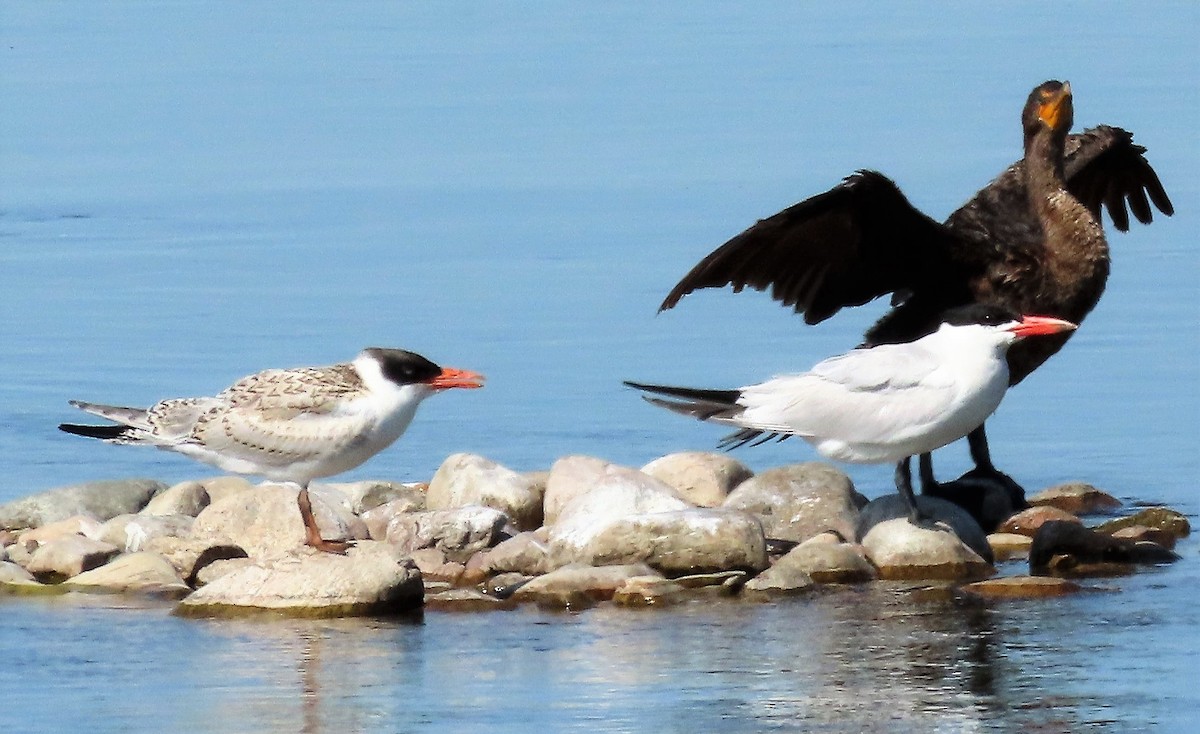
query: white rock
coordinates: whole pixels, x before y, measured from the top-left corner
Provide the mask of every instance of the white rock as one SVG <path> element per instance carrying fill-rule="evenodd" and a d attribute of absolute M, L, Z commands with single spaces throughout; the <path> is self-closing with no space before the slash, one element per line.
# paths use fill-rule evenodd
<path fill-rule="evenodd" d="M 191 480 L 179 483 L 168 488 L 157 495 L 139 512 L 144 515 L 183 515 L 194 517 L 211 502 L 210 496 L 203 482 Z"/>
<path fill-rule="evenodd" d="M 446 458 L 430 481 L 427 496 L 427 510 L 451 509 L 471 505 L 479 505 L 494 508 L 506 514 L 518 530 L 531 530 L 542 525 L 544 488 L 527 475 L 516 472 L 481 456 L 459 452 Z"/>
<path fill-rule="evenodd" d="M 427 511 L 397 515 L 390 521 L 386 531 L 386 540 L 409 553 L 424 548 L 438 548 L 454 561 L 465 562 L 472 554 L 496 544 L 500 539 L 500 532 L 509 519 L 503 513 L 490 507 L 470 506 L 449 510 Z"/>
<path fill-rule="evenodd" d="M 811 462 L 780 467 L 763 472 L 742 483 L 727 498 L 723 507 L 752 513 L 759 517 L 768 538 L 802 542 L 825 531 L 835 531 L 845 538 L 853 538 L 859 510 L 867 501 L 855 491 L 848 475 L 836 468 L 825 463 Z"/>
<path fill-rule="evenodd" d="M 64 582 L 65 587 L 77 590 L 87 590 L 133 592 L 161 595 L 181 596 L 191 592 L 190 587 L 180 579 L 172 565 L 159 554 L 148 552 L 136 552 L 118 556 L 110 562 L 95 569 L 83 572 Z"/>
<path fill-rule="evenodd" d="M 736 487 L 753 476 L 753 472 L 744 464 L 731 456 L 709 452 L 681 452 L 667 455 L 654 460 L 642 467 L 642 472 L 672 487 L 682 498 L 699 507 L 719 507 Z"/>
<path fill-rule="evenodd" d="M 251 491 L 232 493 L 214 501 L 198 515 L 192 528 L 192 536 L 199 538 L 227 541 L 244 549 L 253 557 L 275 555 L 291 551 L 304 543 L 305 534 L 297 503 L 298 490 L 293 486 L 265 483 Z M 366 525 L 349 511 L 346 497 L 338 492 L 319 489 L 309 489 L 313 512 L 324 539 L 331 540 L 362 539 L 368 537 Z"/>
<path fill-rule="evenodd" d="M 223 615 L 269 611 L 295 616 L 328 617 L 384 614 L 402 612 L 420 607 L 423 600 L 423 586 L 419 571 L 409 559 L 403 558 L 393 545 L 375 541 L 362 541 L 343 556 L 302 548 L 286 556 L 263 560 L 219 577 L 184 599 L 177 608 L 178 613 L 190 616 Z"/>

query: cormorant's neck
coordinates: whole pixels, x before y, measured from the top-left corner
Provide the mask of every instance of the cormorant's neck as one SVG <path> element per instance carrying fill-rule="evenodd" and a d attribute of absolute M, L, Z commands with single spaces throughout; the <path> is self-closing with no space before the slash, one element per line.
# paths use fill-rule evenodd
<path fill-rule="evenodd" d="M 1064 158 L 1066 135 L 1043 129 L 1025 139 L 1025 170 L 1027 190 L 1037 199 L 1065 189 Z"/>

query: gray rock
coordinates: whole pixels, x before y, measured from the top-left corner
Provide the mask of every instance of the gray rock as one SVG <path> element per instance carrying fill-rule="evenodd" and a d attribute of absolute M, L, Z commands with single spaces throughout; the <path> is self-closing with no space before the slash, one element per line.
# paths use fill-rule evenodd
<path fill-rule="evenodd" d="M 855 491 L 849 476 L 832 466 L 817 461 L 780 467 L 763 472 L 744 482 L 729 495 L 722 507 L 752 513 L 759 517 L 768 538 L 802 542 L 820 533 L 832 530 L 847 538 L 853 537 L 858 511 L 867 501 Z"/>
<path fill-rule="evenodd" d="M 687 596 L 685 587 L 671 580 L 656 575 L 654 576 L 636 576 L 625 579 L 614 591 L 612 598 L 614 604 L 633 607 L 667 606 L 681 602 Z"/>
<path fill-rule="evenodd" d="M 742 569 L 756 571 L 766 568 L 767 560 L 762 526 L 756 518 L 746 513 L 724 510 L 691 508 L 684 510 L 627 515 L 587 525 L 577 522 L 559 524 L 549 529 L 550 563 L 556 567 L 575 562 L 597 566 L 643 562 L 669 575 L 680 575 Z"/>
<path fill-rule="evenodd" d="M 600 601 L 610 600 L 618 587 L 630 578 L 644 576 L 660 576 L 655 571 L 644 564 L 616 565 L 601 567 L 594 567 L 583 564 L 572 564 L 535 578 L 515 591 L 513 598 L 520 601 L 531 601 L 552 607 L 573 608 L 585 607 Z"/>
<path fill-rule="evenodd" d="M 210 504 L 211 498 L 203 482 L 197 481 L 186 481 L 171 486 L 154 497 L 139 513 L 145 515 L 182 515 L 194 517 Z"/>
<path fill-rule="evenodd" d="M 483 593 L 475 589 L 469 588 L 452 588 L 438 591 L 434 593 L 427 593 L 425 600 L 425 608 L 444 611 L 461 612 L 470 612 L 514 609 L 518 603 L 511 598 L 501 598 Z"/>
<path fill-rule="evenodd" d="M 465 563 L 473 553 L 495 545 L 500 539 L 502 529 L 509 520 L 501 511 L 476 505 L 450 510 L 427 511 L 397 515 L 389 522 L 386 532 L 386 540 L 408 553 L 424 548 L 437 547 L 451 560 Z"/>
<path fill-rule="evenodd" d="M 422 494 L 418 503 L 412 497 L 399 497 L 362 513 L 361 518 L 366 526 L 370 538 L 377 540 L 385 540 L 388 526 L 392 520 L 398 516 L 410 513 L 425 511 L 425 498 Z"/>
<path fill-rule="evenodd" d="M 242 476 L 236 475 L 227 475 L 207 478 L 200 481 L 210 498 L 210 502 L 216 502 L 238 493 L 255 490 L 258 486 Z"/>
<path fill-rule="evenodd" d="M 860 526 L 861 542 L 871 562 L 878 568 L 880 577 L 887 579 L 955 579 L 978 578 L 993 573 L 991 549 L 981 528 L 967 512 L 953 503 L 933 497 L 917 496 L 918 507 L 931 519 L 918 526 L 909 521 L 905 504 L 898 495 L 890 495 L 875 500 L 863 510 Z"/>
<path fill-rule="evenodd" d="M 541 575 L 551 570 L 548 545 L 535 532 L 524 532 L 505 540 L 480 554 L 478 560 L 472 559 L 479 567 L 482 573 L 488 575 L 513 572 L 529 576 Z"/>
<path fill-rule="evenodd" d="M 111 544 L 77 535 L 66 535 L 39 545 L 31 554 L 26 570 L 41 580 L 69 578 L 102 565 L 119 553 L 119 548 Z"/>
<path fill-rule="evenodd" d="M 1044 490 L 1029 498 L 1029 503 L 1034 506 L 1052 506 L 1076 515 L 1082 515 L 1106 512 L 1121 507 L 1120 500 L 1090 484 L 1076 481 L 1057 485 Z"/>
<path fill-rule="evenodd" d="M 253 557 L 274 555 L 290 551 L 304 544 L 305 534 L 297 505 L 298 490 L 293 486 L 265 483 L 250 491 L 232 493 L 214 501 L 197 516 L 191 532 L 194 537 L 223 542 L 241 547 Z M 361 539 L 368 537 L 367 527 L 348 510 L 346 497 L 335 490 L 310 489 L 313 512 L 323 537 L 330 540 Z"/>
<path fill-rule="evenodd" d="M 586 456 L 571 456 L 560 459 L 554 463 L 548 476 L 545 497 L 545 525 L 564 523 L 569 513 L 594 517 L 615 517 L 627 514 L 685 509 L 693 506 L 681 498 L 670 486 L 639 471 Z"/>
<path fill-rule="evenodd" d="M 709 452 L 681 452 L 667 455 L 650 462 L 641 468 L 642 472 L 670 486 L 685 500 L 697 506 L 713 508 L 721 506 L 731 492 L 739 485 L 753 476 L 753 472 L 744 464 L 731 456 Z"/>
<path fill-rule="evenodd" d="M 107 564 L 79 574 L 64 582 L 65 586 L 75 590 L 88 591 L 129 592 L 180 597 L 190 593 L 191 589 L 177 574 L 174 567 L 162 556 L 152 552 L 136 552 L 118 556 Z"/>
<path fill-rule="evenodd" d="M 247 557 L 246 551 L 240 547 L 226 542 L 210 538 L 158 536 L 149 538 L 145 544 L 145 550 L 163 556 L 173 567 L 180 578 L 190 585 L 196 585 L 199 573 L 213 563 L 222 560 Z"/>
<path fill-rule="evenodd" d="M 531 530 L 542 525 L 544 487 L 526 475 L 514 471 L 483 457 L 471 454 L 459 453 L 447 457 L 431 479 L 427 495 L 427 509 L 442 510 L 474 505 L 490 507 L 505 513 L 518 530 Z"/>
<path fill-rule="evenodd" d="M 35 589 L 40 590 L 44 585 L 39 583 L 32 574 L 16 563 L 5 561 L 0 561 L 0 587 L 8 587 L 9 591 L 16 590 Z"/>
<path fill-rule="evenodd" d="M 194 522 L 194 517 L 186 515 L 145 515 L 140 513 L 120 515 L 107 521 L 101 528 L 99 539 L 112 544 L 129 553 L 140 551 L 151 538 L 160 537 L 179 537 L 188 535 Z"/>
<path fill-rule="evenodd" d="M 246 557 L 218 559 L 198 569 L 192 580 L 192 586 L 199 588 L 208 584 L 225 575 L 256 565 L 256 561 Z"/>
<path fill-rule="evenodd" d="M 285 556 L 262 560 L 217 578 L 183 600 L 176 609 L 177 613 L 188 616 L 226 616 L 267 611 L 305 617 L 337 617 L 396 613 L 420 608 L 424 592 L 419 570 L 391 544 L 363 540 L 342 556 L 301 548 Z"/>
<path fill-rule="evenodd" d="M 416 550 L 409 554 L 411 559 L 416 565 L 420 571 L 423 579 L 426 583 L 435 582 L 442 582 L 453 585 L 458 584 L 464 572 L 464 565 L 448 560 L 445 554 L 438 548 L 431 547 Z"/>
<path fill-rule="evenodd" d="M 18 500 L 0 505 L 0 528 L 32 528 L 81 514 L 103 521 L 121 514 L 137 512 L 145 506 L 154 495 L 167 487 L 161 482 L 148 479 L 123 479 L 95 481 L 53 489 Z"/>
<path fill-rule="evenodd" d="M 369 511 L 388 503 L 398 502 L 407 507 L 407 511 L 417 511 L 426 509 L 426 496 L 425 485 L 418 483 L 405 483 L 377 480 L 366 480 L 357 482 L 343 483 L 323 483 L 319 486 L 335 489 L 344 494 L 349 499 L 351 512 L 360 516 Z"/>
<path fill-rule="evenodd" d="M 80 535 L 97 540 L 103 540 L 104 531 L 102 523 L 86 515 L 77 515 L 66 519 L 48 523 L 36 528 L 20 533 L 18 542 L 27 547 L 32 548 L 67 535 Z"/>
<path fill-rule="evenodd" d="M 831 543 L 826 541 L 823 536 L 818 536 L 799 545 L 776 562 L 768 573 L 790 569 L 806 575 L 816 583 L 858 583 L 872 580 L 877 577 L 877 571 L 867 558 L 861 546 L 847 543 Z"/>
<path fill-rule="evenodd" d="M 747 591 L 756 592 L 766 592 L 795 593 L 810 590 L 814 585 L 814 580 L 796 564 L 786 563 L 782 559 L 762 573 L 746 582 L 744 587 Z"/>

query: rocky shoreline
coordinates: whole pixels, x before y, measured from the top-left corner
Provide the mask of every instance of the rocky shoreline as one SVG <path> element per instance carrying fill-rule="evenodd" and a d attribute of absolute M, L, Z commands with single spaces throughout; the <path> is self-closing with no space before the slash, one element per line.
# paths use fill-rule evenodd
<path fill-rule="evenodd" d="M 51 594 L 75 591 L 143 594 L 178 599 L 177 614 L 199 616 L 269 613 L 321 617 L 392 614 L 423 608 L 466 610 L 505 609 L 528 603 L 571 610 L 606 602 L 632 606 L 664 606 L 702 596 L 766 600 L 832 585 L 914 580 L 959 593 L 995 598 L 1056 596 L 1082 589 L 1074 578 L 1132 573 L 1138 565 L 1173 562 L 1175 541 L 1191 532 L 1186 517 L 1168 508 L 1148 508 L 1125 517 L 1113 517 L 1122 503 L 1088 484 L 1061 485 L 1029 498 L 1032 508 L 1015 513 L 988 535 L 969 512 L 939 497 L 920 497 L 920 507 L 931 520 L 918 527 L 909 523 L 898 495 L 867 501 L 840 469 L 821 463 L 792 464 L 755 474 L 730 455 L 691 452 L 664 456 L 637 470 L 583 455 L 561 458 L 547 472 L 519 473 L 475 454 L 449 456 L 427 485 L 378 481 L 314 484 L 309 492 L 324 538 L 356 541 L 344 557 L 307 548 L 293 487 L 224 476 L 169 486 L 147 479 L 101 481 L 60 488 L 0 506 L 0 593 Z M 1009 574 L 1012 560 L 1028 558 L 1029 573 Z M 1079 517 L 1100 513 L 1112 518 L 1089 528 Z M 997 577 L 997 563 L 1005 563 L 1006 576 Z"/>

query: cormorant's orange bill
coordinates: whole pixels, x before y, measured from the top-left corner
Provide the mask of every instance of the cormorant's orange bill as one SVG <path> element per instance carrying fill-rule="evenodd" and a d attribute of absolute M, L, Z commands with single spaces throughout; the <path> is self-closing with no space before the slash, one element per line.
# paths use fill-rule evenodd
<path fill-rule="evenodd" d="M 1070 82 L 1064 82 L 1061 89 L 1056 93 L 1048 97 L 1039 107 L 1038 112 L 1039 118 L 1052 129 L 1058 129 L 1059 125 L 1063 118 L 1072 96 Z"/>
<path fill-rule="evenodd" d="M 1047 335 L 1077 329 L 1077 325 L 1069 321 L 1050 317 L 1025 315 L 1020 322 L 1008 329 L 1019 337 L 1023 338 L 1032 336 Z"/>
<path fill-rule="evenodd" d="M 483 375 L 467 370 L 449 367 L 443 367 L 440 374 L 426 381 L 429 386 L 438 390 L 456 388 L 474 389 L 482 387 L 485 379 Z"/>

